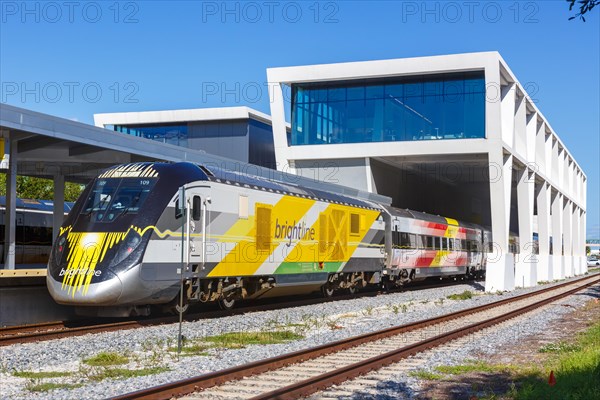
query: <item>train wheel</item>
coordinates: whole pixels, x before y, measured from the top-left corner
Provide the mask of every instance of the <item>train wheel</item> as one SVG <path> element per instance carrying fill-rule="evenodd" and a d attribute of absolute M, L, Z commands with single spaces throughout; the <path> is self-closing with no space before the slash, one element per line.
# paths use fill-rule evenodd
<path fill-rule="evenodd" d="M 322 286 L 321 290 L 324 296 L 324 297 L 328 298 L 333 297 L 335 290 L 334 285 L 329 282 Z"/>
<path fill-rule="evenodd" d="M 235 298 L 233 297 L 220 297 L 218 301 L 219 305 L 220 308 L 225 311 L 229 311 L 233 309 L 235 305 Z"/>
<path fill-rule="evenodd" d="M 381 283 L 382 290 L 386 292 L 391 292 L 395 286 L 393 282 L 388 279 L 384 279 Z"/>

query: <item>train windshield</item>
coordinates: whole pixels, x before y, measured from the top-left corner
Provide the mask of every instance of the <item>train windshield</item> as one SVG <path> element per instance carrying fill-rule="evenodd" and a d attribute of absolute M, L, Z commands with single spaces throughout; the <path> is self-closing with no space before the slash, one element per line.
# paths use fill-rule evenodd
<path fill-rule="evenodd" d="M 128 214 L 136 214 L 138 212 L 151 191 L 157 180 L 156 178 L 132 178 L 114 179 L 101 179 L 97 180 L 87 200 L 84 208 L 82 214 L 87 215 L 91 215 L 91 219 L 95 222 L 111 222 L 123 215 Z"/>

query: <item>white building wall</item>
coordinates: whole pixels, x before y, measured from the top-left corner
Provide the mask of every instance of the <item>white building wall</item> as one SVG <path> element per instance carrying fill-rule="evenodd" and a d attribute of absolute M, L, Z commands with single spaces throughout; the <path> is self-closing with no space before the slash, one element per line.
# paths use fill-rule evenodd
<path fill-rule="evenodd" d="M 517 285 L 534 286 L 539 280 L 550 280 L 581 272 L 582 268 L 578 268 L 585 228 L 586 178 L 565 147 L 500 55 L 496 52 L 441 56 L 267 69 L 276 155 L 278 165 L 294 165 L 297 160 L 363 159 L 391 156 L 424 156 L 458 154 L 488 154 L 490 177 L 501 171 L 499 179 L 490 180 L 490 206 L 493 236 L 497 251 L 493 254 L 487 267 L 486 290 L 511 290 Z M 282 86 L 295 83 L 320 82 L 457 72 L 484 70 L 486 85 L 486 139 L 464 139 L 429 141 L 373 143 L 288 146 L 285 127 L 285 105 Z M 521 170 L 517 193 L 519 226 L 523 226 L 521 240 L 526 242 L 533 234 L 533 201 L 537 201 L 540 254 L 533 265 L 524 265 L 522 253 L 515 258 L 508 251 L 512 173 L 517 164 Z M 549 254 L 549 235 L 553 235 L 553 255 Z M 564 231 L 566 253 L 562 255 L 561 242 Z M 371 177 L 369 163 L 365 162 L 365 176 Z M 581 222 L 573 216 L 580 215 Z"/>

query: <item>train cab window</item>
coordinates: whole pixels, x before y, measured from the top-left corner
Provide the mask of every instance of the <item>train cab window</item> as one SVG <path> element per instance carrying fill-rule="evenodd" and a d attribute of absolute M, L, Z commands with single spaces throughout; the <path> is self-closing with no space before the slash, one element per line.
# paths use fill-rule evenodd
<path fill-rule="evenodd" d="M 156 179 L 140 178 L 124 178 L 122 179 L 105 179 L 97 180 L 89 196 L 85 206 L 82 212 L 84 215 L 93 214 L 92 219 L 96 222 L 110 222 L 123 215 L 137 213 L 151 191 L 156 182 Z"/>
<path fill-rule="evenodd" d="M 467 251 L 468 249 L 466 243 L 467 241 L 465 239 L 461 239 L 460 242 L 460 246 L 462 247 L 460 247 L 462 251 Z"/>
<path fill-rule="evenodd" d="M 446 238 L 447 246 L 448 251 L 453 251 L 454 249 L 454 239 L 450 238 Z"/>

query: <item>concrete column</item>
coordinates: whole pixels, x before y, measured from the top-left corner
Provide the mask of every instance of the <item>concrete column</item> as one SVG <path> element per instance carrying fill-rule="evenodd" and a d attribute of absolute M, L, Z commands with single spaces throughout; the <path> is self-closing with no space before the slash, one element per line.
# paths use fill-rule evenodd
<path fill-rule="evenodd" d="M 580 248 L 580 235 L 579 208 L 574 204 L 573 211 L 573 219 L 572 223 L 573 237 L 572 263 L 573 267 L 572 267 L 574 275 L 581 275 L 580 258 L 581 253 Z"/>
<path fill-rule="evenodd" d="M 567 200 L 564 206 L 563 211 L 563 224 L 564 246 L 563 264 L 564 266 L 564 277 L 573 277 L 572 262 L 572 204 L 570 200 Z"/>
<path fill-rule="evenodd" d="M 12 139 L 8 141 L 10 147 L 9 152 L 9 167 L 6 178 L 6 198 L 5 221 L 4 263 L 4 269 L 15 269 L 16 249 L 15 241 L 16 219 L 16 202 L 17 198 L 16 191 L 17 161 L 17 140 Z"/>
<path fill-rule="evenodd" d="M 583 254 L 581 262 L 582 264 L 581 271 L 584 275 L 587 271 L 588 273 L 587 258 L 587 254 L 585 254 L 585 241 L 587 233 L 587 214 L 586 212 L 582 210 L 581 213 L 581 226 L 582 224 L 581 231 L 582 236 L 581 240 L 581 244 L 583 248 Z"/>
<path fill-rule="evenodd" d="M 489 153 L 490 198 L 492 229 L 492 233 L 494 245 L 494 252 L 487 255 L 486 276 L 485 291 L 508 290 L 513 290 L 515 285 L 514 276 L 514 256 L 508 252 L 508 244 L 510 212 L 512 168 L 513 157 L 501 149 Z"/>
<path fill-rule="evenodd" d="M 533 240 L 533 215 L 534 197 L 535 175 L 526 167 L 518 172 L 517 193 L 519 232 L 520 255 L 518 253 L 515 265 L 515 285 L 523 287 L 535 286 L 537 283 L 537 270 L 538 258 L 534 251 L 535 247 Z"/>
<path fill-rule="evenodd" d="M 563 197 L 561 193 L 557 192 L 552 198 L 552 230 L 553 244 L 552 267 L 552 273 L 548 280 L 561 279 L 565 277 L 564 273 L 563 254 L 562 256 L 563 248 Z"/>
<path fill-rule="evenodd" d="M 286 131 L 285 110 L 284 97 L 282 83 L 274 81 L 270 75 L 270 71 L 267 71 L 268 79 L 268 84 L 270 104 L 274 145 L 276 160 L 277 170 L 282 171 L 287 171 L 289 160 L 287 137 Z"/>
<path fill-rule="evenodd" d="M 551 280 L 552 272 L 552 263 L 553 259 L 549 252 L 551 220 L 551 190 L 548 184 L 544 180 L 538 185 L 536 194 L 537 198 L 538 237 L 539 239 L 539 251 L 537 269 L 537 281 L 547 281 Z M 557 245 L 555 241 L 553 245 Z"/>
<path fill-rule="evenodd" d="M 505 143 L 514 148 L 515 126 L 515 113 L 516 91 L 516 87 L 515 83 L 510 83 L 501 87 L 501 126 L 502 138 Z"/>
<path fill-rule="evenodd" d="M 53 222 L 53 243 L 58 235 L 61 226 L 64 219 L 64 201 L 65 181 L 63 175 L 56 175 L 53 180 L 54 186 L 54 199 Z"/>

